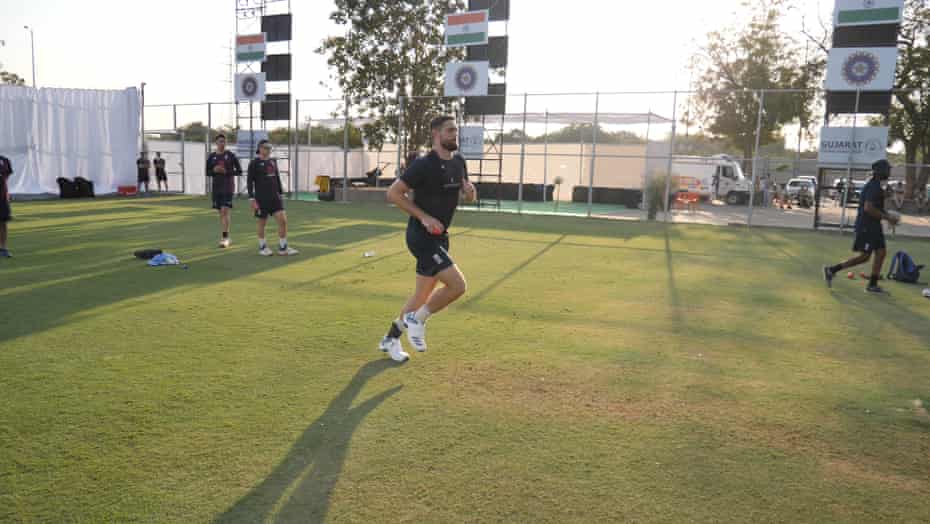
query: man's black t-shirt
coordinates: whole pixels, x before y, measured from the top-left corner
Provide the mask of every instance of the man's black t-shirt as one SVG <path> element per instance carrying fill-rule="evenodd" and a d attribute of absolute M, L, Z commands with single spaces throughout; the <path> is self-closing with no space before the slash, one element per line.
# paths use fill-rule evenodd
<path fill-rule="evenodd" d="M 153 160 L 156 171 L 156 174 L 162 175 L 165 174 L 165 169 L 166 163 L 164 158 L 157 158 Z"/>
<path fill-rule="evenodd" d="M 414 191 L 414 203 L 426 213 L 440 221 L 447 230 L 450 226 L 459 201 L 459 197 L 464 181 L 468 179 L 465 158 L 455 154 L 450 160 L 442 160 L 435 150 L 430 153 L 414 161 L 400 178 Z M 421 223 L 415 217 L 411 217 L 409 226 L 424 229 Z"/>
<path fill-rule="evenodd" d="M 0 197 L 4 203 L 6 201 L 8 194 L 7 178 L 13 174 L 12 164 L 11 164 L 10 160 L 3 156 L 0 156 Z"/>
<path fill-rule="evenodd" d="M 227 150 L 221 154 L 217 152 L 211 153 L 207 159 L 206 164 L 206 175 L 213 178 L 212 192 L 215 194 L 231 194 L 235 192 L 235 188 L 234 177 L 242 174 L 241 166 L 237 157 L 233 152 Z M 214 173 L 214 168 L 218 165 L 223 165 L 227 173 L 223 174 Z"/>
<path fill-rule="evenodd" d="M 259 158 L 255 158 L 249 163 L 247 178 L 247 185 L 249 196 L 260 202 L 278 201 L 283 190 L 277 165 L 274 159 L 263 160 Z"/>
<path fill-rule="evenodd" d="M 856 233 L 874 233 L 882 231 L 881 220 L 876 218 L 865 212 L 865 204 L 870 201 L 874 208 L 884 212 L 884 206 L 885 196 L 880 181 L 877 177 L 873 177 L 864 187 L 861 193 L 860 198 L 858 214 L 856 222 Z"/>
<path fill-rule="evenodd" d="M 148 171 L 150 166 L 150 161 L 145 158 L 141 157 L 137 159 L 137 169 L 139 175 L 148 175 Z"/>

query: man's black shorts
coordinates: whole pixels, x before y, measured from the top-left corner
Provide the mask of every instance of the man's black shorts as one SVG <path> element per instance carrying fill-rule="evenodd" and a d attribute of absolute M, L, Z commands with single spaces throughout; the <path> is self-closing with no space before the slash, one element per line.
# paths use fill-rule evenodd
<path fill-rule="evenodd" d="M 167 175 L 165 171 L 157 171 L 156 174 L 156 179 L 159 181 L 167 181 Z"/>
<path fill-rule="evenodd" d="M 150 180 L 150 175 L 146 172 L 139 172 L 137 178 L 138 183 L 148 183 Z"/>
<path fill-rule="evenodd" d="M 256 199 L 259 208 L 255 213 L 256 218 L 267 218 L 274 215 L 276 213 L 284 210 L 283 201 L 279 198 L 273 198 L 271 199 Z"/>
<path fill-rule="evenodd" d="M 406 239 L 408 248 L 417 261 L 416 266 L 416 273 L 421 276 L 434 277 L 443 271 L 455 265 L 448 252 L 449 246 L 449 240 L 447 235 L 437 236 L 430 235 L 421 228 L 411 226 L 407 231 Z"/>
<path fill-rule="evenodd" d="M 213 204 L 212 208 L 218 210 L 222 208 L 233 208 L 233 195 L 230 193 L 213 193 L 212 196 Z"/>
<path fill-rule="evenodd" d="M 856 234 L 853 250 L 854 252 L 869 253 L 886 248 L 886 244 L 883 232 L 881 230 L 876 232 L 861 232 Z"/>
<path fill-rule="evenodd" d="M 0 222 L 9 222 L 12 218 L 11 207 L 5 195 L 0 195 Z"/>

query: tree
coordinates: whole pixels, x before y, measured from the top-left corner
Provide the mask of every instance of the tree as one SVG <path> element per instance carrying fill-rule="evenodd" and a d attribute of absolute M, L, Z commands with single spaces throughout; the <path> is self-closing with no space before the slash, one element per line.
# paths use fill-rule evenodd
<path fill-rule="evenodd" d="M 340 88 L 360 115 L 374 119 L 374 123 L 366 125 L 364 131 L 372 148 L 379 149 L 390 136 L 397 138 L 400 120 L 399 97 L 406 97 L 403 120 L 408 150 L 425 145 L 429 138 L 428 120 L 431 115 L 450 111 L 450 102 L 437 98 L 408 98 L 413 97 L 441 97 L 443 93 L 443 78 L 446 64 L 464 55 L 459 49 L 446 49 L 443 45 L 443 24 L 446 13 L 464 8 L 464 0 L 394 0 L 387 2 L 376 0 L 335 0 L 336 8 L 330 16 L 331 20 L 347 28 L 344 36 L 332 36 L 324 40 L 317 52 L 326 56 L 333 71 L 330 79 Z"/>
<path fill-rule="evenodd" d="M 728 29 L 709 33 L 706 44 L 694 62 L 698 69 L 694 118 L 700 121 L 707 132 L 727 139 L 748 159 L 752 156 L 755 145 L 760 100 L 757 90 L 787 89 L 808 90 L 814 88 L 822 75 L 824 59 L 820 54 L 808 63 L 802 63 L 803 52 L 798 52 L 798 43 L 783 32 L 780 26 L 781 18 L 788 6 L 787 0 L 750 0 L 743 3 L 749 18 L 748 24 L 741 20 Z M 785 124 L 798 120 L 803 125 L 809 125 L 816 98 L 814 90 L 794 93 L 766 93 L 760 139 L 761 146 L 781 139 L 781 130 Z"/>
<path fill-rule="evenodd" d="M 930 6 L 926 0 L 906 0 L 904 17 L 899 33 L 899 58 L 896 79 L 894 102 L 889 115 L 891 140 L 899 140 L 905 145 L 906 181 L 906 198 L 913 198 L 916 191 L 925 191 L 930 171 L 926 165 L 917 173 L 918 153 L 923 164 L 930 164 Z"/>
<path fill-rule="evenodd" d="M 3 70 L 2 69 L 2 64 L 0 64 L 0 84 L 14 85 L 19 86 L 25 86 L 25 80 L 17 74 Z"/>

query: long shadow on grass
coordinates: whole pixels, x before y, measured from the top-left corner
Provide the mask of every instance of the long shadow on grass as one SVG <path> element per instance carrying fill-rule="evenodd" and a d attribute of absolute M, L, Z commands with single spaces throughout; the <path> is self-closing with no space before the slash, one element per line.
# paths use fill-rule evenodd
<path fill-rule="evenodd" d="M 263 522 L 272 517 L 275 522 L 323 522 L 329 509 L 331 494 L 340 475 L 353 434 L 366 417 L 387 399 L 401 390 L 402 386 L 391 388 L 353 407 L 352 403 L 370 379 L 382 372 L 398 365 L 388 359 L 378 359 L 362 366 L 346 387 L 330 404 L 324 413 L 306 429 L 285 457 L 265 479 L 214 521 L 218 523 Z"/>
<path fill-rule="evenodd" d="M 195 256 L 188 272 L 170 268 L 157 272 L 128 257 L 124 266 L 109 264 L 114 254 L 131 253 L 133 244 L 163 227 L 170 227 L 179 238 L 171 251 L 187 259 L 184 253 L 202 253 L 204 249 L 199 237 L 184 236 L 182 232 L 199 229 L 204 225 L 193 220 L 188 223 L 159 224 L 158 220 L 151 226 L 128 226 L 101 233 L 110 233 L 108 241 L 115 243 L 124 242 L 126 247 L 86 257 L 59 258 L 61 265 L 47 267 L 40 273 L 18 275 L 16 289 L 0 295 L 0 310 L 10 305 L 30 312 L 21 321 L 4 324 L 0 330 L 0 343 L 70 323 L 74 315 L 84 311 L 181 287 L 202 286 L 234 280 L 340 251 L 353 241 L 358 242 L 368 240 L 371 234 L 395 234 L 397 229 L 364 227 L 350 225 L 327 230 L 322 238 L 314 238 L 311 234 L 308 239 L 318 245 L 303 247 L 300 256 L 284 259 L 266 260 L 256 256 L 244 257 L 241 251 L 223 252 L 217 250 L 206 256 Z M 16 259 L 42 264 L 52 256 Z M 51 235 L 36 235 L 35 240 L 43 239 L 51 245 L 58 239 Z"/>
<path fill-rule="evenodd" d="M 563 241 L 568 236 L 563 234 L 557 239 L 549 243 L 542 249 L 525 261 L 508 272 L 477 294 L 469 298 L 461 307 L 467 308 L 479 302 L 485 297 L 501 285 L 544 255 Z"/>
<path fill-rule="evenodd" d="M 681 307 L 680 298 L 675 278 L 673 259 L 673 252 L 671 248 L 671 244 L 667 229 L 664 232 L 664 238 L 666 259 L 667 271 L 667 282 L 672 311 L 673 330 L 680 331 L 683 327 L 683 320 L 681 312 Z"/>

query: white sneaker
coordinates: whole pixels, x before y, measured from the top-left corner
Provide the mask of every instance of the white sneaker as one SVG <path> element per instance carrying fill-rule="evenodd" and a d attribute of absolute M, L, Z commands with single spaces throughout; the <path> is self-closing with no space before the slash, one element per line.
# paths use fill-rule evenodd
<path fill-rule="evenodd" d="M 384 337 L 379 344 L 379 348 L 382 352 L 386 352 L 395 362 L 405 362 L 409 360 L 409 356 L 403 349 L 401 342 L 399 338 Z"/>
<path fill-rule="evenodd" d="M 407 337 L 410 342 L 418 352 L 423 352 L 427 351 L 427 346 L 425 338 L 426 334 L 426 323 L 417 321 L 414 313 L 408 313 L 403 319 L 405 324 Z"/>
<path fill-rule="evenodd" d="M 273 253 L 267 246 L 259 250 L 259 255 L 264 256 L 268 257 L 273 256 Z"/>
<path fill-rule="evenodd" d="M 230 244 L 230 240 L 228 238 L 224 238 L 223 240 L 222 238 L 219 244 L 219 247 L 225 249 L 225 248 L 229 248 Z"/>
<path fill-rule="evenodd" d="M 299 251 L 293 248 L 289 247 L 285 249 L 279 249 L 278 254 L 278 255 L 283 256 L 293 256 L 299 254 Z"/>

